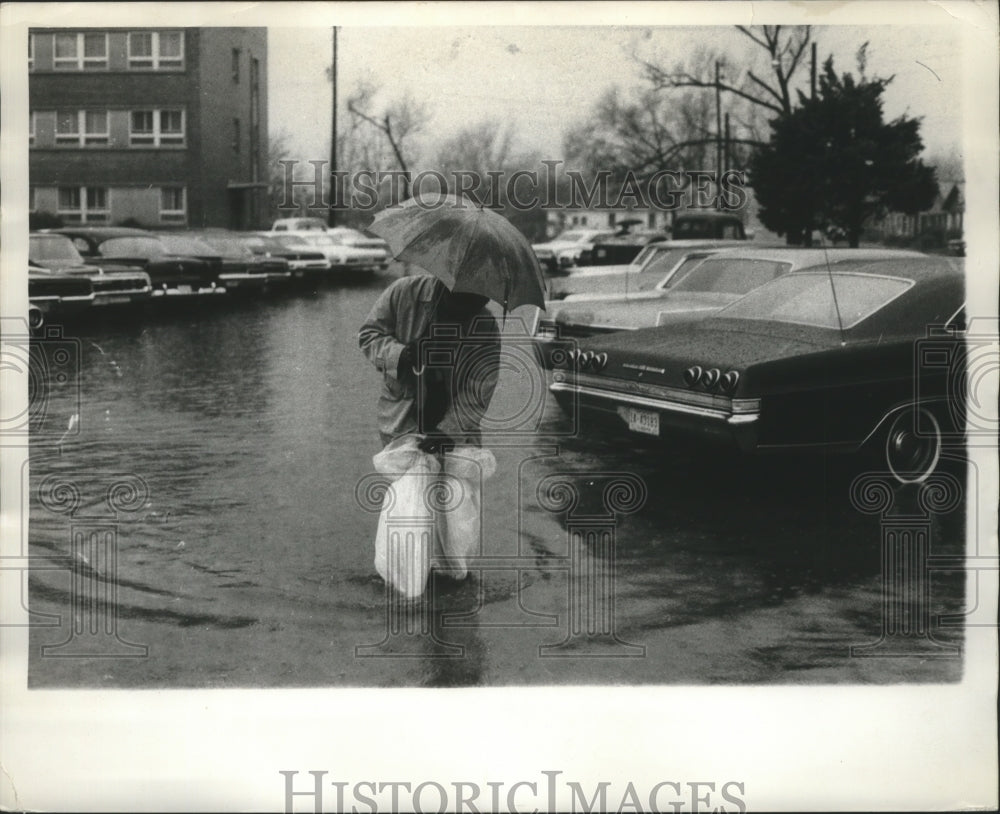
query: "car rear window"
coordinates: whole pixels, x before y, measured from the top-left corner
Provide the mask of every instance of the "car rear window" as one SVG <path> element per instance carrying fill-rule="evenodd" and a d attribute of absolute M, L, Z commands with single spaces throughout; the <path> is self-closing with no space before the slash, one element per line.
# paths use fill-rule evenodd
<path fill-rule="evenodd" d="M 785 274 L 790 268 L 790 263 L 769 260 L 738 258 L 709 258 L 694 267 L 683 278 L 677 277 L 678 281 L 670 289 L 675 292 L 719 293 L 743 295 Z"/>
<path fill-rule="evenodd" d="M 676 264 L 677 256 L 671 257 L 672 264 L 664 264 L 657 269 L 658 273 L 655 279 L 650 286 L 642 285 L 641 290 L 647 290 L 654 288 L 665 289 L 671 287 L 674 281 L 682 280 L 690 270 L 701 263 L 710 254 L 701 253 L 689 255 L 681 262 Z M 665 275 L 673 269 L 675 264 L 677 269 L 665 279 Z"/>
<path fill-rule="evenodd" d="M 29 255 L 32 259 L 41 260 L 60 260 L 81 263 L 82 258 L 71 240 L 67 237 L 51 235 L 53 236 L 30 236 L 29 241 Z"/>
<path fill-rule="evenodd" d="M 811 272 L 792 274 L 748 294 L 719 313 L 721 317 L 784 322 L 836 329 L 852 328 L 884 307 L 911 287 L 914 281 L 908 279 L 865 274 Z"/>

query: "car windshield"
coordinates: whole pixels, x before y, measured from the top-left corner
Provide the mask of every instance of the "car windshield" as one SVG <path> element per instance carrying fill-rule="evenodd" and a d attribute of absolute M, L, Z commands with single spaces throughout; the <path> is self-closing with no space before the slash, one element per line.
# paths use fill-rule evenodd
<path fill-rule="evenodd" d="M 275 224 L 275 230 L 324 231 L 327 229 L 327 225 L 320 219 L 292 219 L 294 220 L 278 221 Z"/>
<path fill-rule="evenodd" d="M 162 256 L 167 253 L 166 249 L 159 239 L 151 237 L 131 237 L 111 238 L 100 244 L 101 255 L 112 257 L 153 257 Z"/>
<path fill-rule="evenodd" d="M 343 244 L 343 239 L 324 232 L 315 232 L 317 233 L 302 236 L 303 241 L 310 245 L 317 246 L 334 246 Z"/>
<path fill-rule="evenodd" d="M 163 234 L 160 238 L 169 252 L 181 255 L 218 255 L 218 250 L 209 245 L 202 240 L 191 236 L 179 235 Z"/>
<path fill-rule="evenodd" d="M 270 252 L 280 251 L 285 247 L 278 241 L 273 239 L 255 235 L 242 237 L 238 239 L 245 247 L 255 254 L 264 254 Z"/>
<path fill-rule="evenodd" d="M 252 255 L 252 251 L 240 240 L 236 238 L 225 236 L 216 236 L 212 235 L 203 237 L 204 242 L 208 244 L 213 248 L 227 255 L 234 256 L 245 256 Z"/>
<path fill-rule="evenodd" d="M 276 242 L 285 247 L 302 248 L 308 248 L 312 245 L 302 237 L 298 235 L 287 234 L 289 235 L 276 235 L 274 238 Z"/>
<path fill-rule="evenodd" d="M 580 242 L 586 240 L 591 233 L 589 233 L 578 231 L 571 231 L 560 234 L 556 240 L 570 242 Z"/>
<path fill-rule="evenodd" d="M 770 260 L 739 258 L 709 258 L 700 263 L 670 288 L 672 292 L 685 292 L 718 293 L 743 295 L 786 273 L 790 267 L 789 263 Z"/>
<path fill-rule="evenodd" d="M 81 264 L 83 261 L 81 256 L 69 238 L 61 236 L 51 235 L 53 236 L 29 236 L 29 255 L 33 260 L 66 261 L 73 263 Z"/>
<path fill-rule="evenodd" d="M 789 275 L 754 291 L 720 312 L 719 316 L 743 319 L 784 322 L 836 329 L 852 328 L 881 309 L 913 285 L 913 280 L 884 276 L 835 272 L 804 272 Z"/>

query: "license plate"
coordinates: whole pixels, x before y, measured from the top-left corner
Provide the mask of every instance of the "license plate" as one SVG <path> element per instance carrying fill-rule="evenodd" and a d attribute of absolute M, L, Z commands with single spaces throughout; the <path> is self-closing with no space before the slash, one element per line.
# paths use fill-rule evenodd
<path fill-rule="evenodd" d="M 650 435 L 659 436 L 659 414 L 655 412 L 642 410 L 630 407 L 618 407 L 619 414 L 627 423 L 630 430 L 636 432 Z"/>
<path fill-rule="evenodd" d="M 188 294 L 193 293 L 193 289 L 191 285 L 181 284 L 176 286 L 176 292 L 181 293 Z"/>

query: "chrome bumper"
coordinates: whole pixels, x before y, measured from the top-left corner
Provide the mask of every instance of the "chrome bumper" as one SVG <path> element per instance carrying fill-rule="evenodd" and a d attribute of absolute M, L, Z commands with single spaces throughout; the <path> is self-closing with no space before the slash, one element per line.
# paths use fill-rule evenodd
<path fill-rule="evenodd" d="M 760 399 L 729 399 L 706 394 L 677 391 L 675 395 L 636 392 L 630 393 L 573 381 L 559 380 L 560 374 L 557 370 L 549 390 L 558 399 L 579 404 L 580 408 L 598 411 L 622 418 L 617 408 L 621 406 L 656 412 L 661 417 L 661 429 L 692 435 L 711 436 L 723 441 L 737 444 L 741 449 L 750 450 L 757 446 L 757 425 L 760 415 Z M 652 390 L 660 388 L 635 384 L 634 388 Z"/>

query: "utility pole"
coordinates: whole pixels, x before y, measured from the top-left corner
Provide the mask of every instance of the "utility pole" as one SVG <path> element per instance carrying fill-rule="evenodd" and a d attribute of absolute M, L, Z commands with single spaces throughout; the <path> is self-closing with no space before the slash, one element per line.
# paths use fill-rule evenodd
<path fill-rule="evenodd" d="M 815 100 L 816 93 L 817 45 L 814 41 L 811 45 L 811 70 L 810 74 L 811 92 L 811 98 Z"/>
<path fill-rule="evenodd" d="M 722 163 L 722 137 L 721 104 L 720 67 L 720 62 L 716 59 L 715 66 L 716 115 L 717 122 L 716 135 L 716 208 L 719 208 L 719 191 L 721 187 L 721 179 L 723 170 Z"/>
<path fill-rule="evenodd" d="M 731 163 L 732 159 L 730 154 L 731 146 L 730 119 L 730 115 L 727 111 L 724 116 L 724 145 L 723 149 L 724 161 L 724 165 L 727 169 L 731 168 Z"/>
<path fill-rule="evenodd" d="M 334 186 L 338 164 L 338 90 L 337 86 L 338 78 L 337 74 L 338 62 L 338 26 L 333 26 L 332 31 L 332 67 L 331 71 L 332 87 L 332 117 L 331 140 L 330 169 L 330 198 L 328 212 L 328 223 L 331 227 L 336 226 L 337 214 Z"/>

